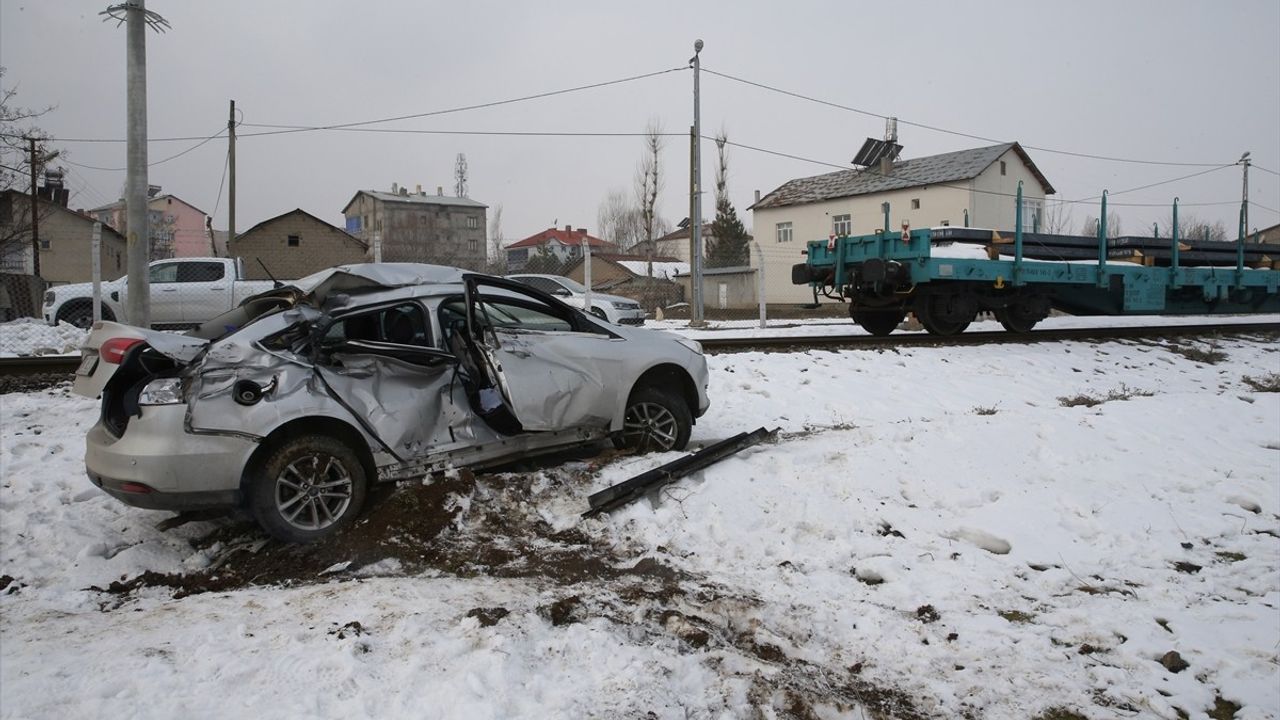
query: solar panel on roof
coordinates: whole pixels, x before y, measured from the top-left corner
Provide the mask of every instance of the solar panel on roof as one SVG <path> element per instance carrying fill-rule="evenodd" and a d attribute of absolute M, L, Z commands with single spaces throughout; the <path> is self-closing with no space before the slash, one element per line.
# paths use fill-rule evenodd
<path fill-rule="evenodd" d="M 897 157 L 902 149 L 902 145 L 873 138 L 868 138 L 853 159 L 851 164 L 867 167 L 877 164 L 883 158 L 887 157 L 891 160 Z"/>

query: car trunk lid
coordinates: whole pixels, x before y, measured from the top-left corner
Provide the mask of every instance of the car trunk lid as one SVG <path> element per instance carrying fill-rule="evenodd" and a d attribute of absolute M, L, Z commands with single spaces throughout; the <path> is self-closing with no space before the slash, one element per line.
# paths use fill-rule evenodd
<path fill-rule="evenodd" d="M 121 359 L 132 346 L 144 342 L 157 352 L 179 363 L 187 363 L 194 359 L 209 341 L 204 339 L 136 327 L 108 321 L 96 322 L 81 351 L 81 363 L 76 372 L 73 392 L 86 397 L 96 398 L 100 396 L 104 387 L 119 368 Z"/>

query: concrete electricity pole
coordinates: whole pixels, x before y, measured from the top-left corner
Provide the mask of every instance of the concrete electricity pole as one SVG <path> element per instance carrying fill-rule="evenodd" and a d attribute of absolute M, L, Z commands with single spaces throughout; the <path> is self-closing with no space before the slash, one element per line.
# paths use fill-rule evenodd
<path fill-rule="evenodd" d="M 703 40 L 699 39 L 694 44 L 695 54 L 690 63 L 694 71 L 694 146 L 692 162 L 692 204 L 691 233 L 693 252 L 691 259 L 691 326 L 697 327 L 705 324 L 704 315 L 703 280 L 703 248 L 701 206 L 700 157 L 700 52 L 704 46 Z"/>
<path fill-rule="evenodd" d="M 102 14 L 126 25 L 127 97 L 127 151 L 126 206 L 127 242 L 127 292 L 126 317 L 129 323 L 143 327 L 149 327 L 149 276 L 150 234 L 148 209 L 146 64 L 145 31 L 148 26 L 162 32 L 169 24 L 161 16 L 145 9 L 145 0 L 128 0 L 105 10 Z"/>
<path fill-rule="evenodd" d="M 1243 234 L 1247 238 L 1249 232 L 1248 215 L 1248 206 L 1249 202 L 1248 189 L 1248 175 L 1250 163 L 1250 152 L 1246 151 L 1242 156 L 1239 162 L 1243 165 L 1242 211 L 1242 220 Z"/>
<path fill-rule="evenodd" d="M 39 160 L 37 156 L 38 150 L 36 138 L 28 138 L 29 142 L 30 161 L 30 181 L 31 185 L 30 192 L 31 216 L 32 258 L 33 262 L 32 269 L 33 275 L 38 278 L 41 273 L 40 258 L 38 196 L 37 180 Z"/>
<path fill-rule="evenodd" d="M 228 159 L 228 239 L 229 244 L 236 239 L 236 167 L 235 100 L 230 100 L 228 127 L 228 136 L 229 140 Z"/>

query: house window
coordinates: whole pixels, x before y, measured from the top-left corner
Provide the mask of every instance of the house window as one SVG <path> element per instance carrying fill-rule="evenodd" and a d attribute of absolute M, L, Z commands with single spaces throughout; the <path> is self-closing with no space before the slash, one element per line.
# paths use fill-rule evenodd
<path fill-rule="evenodd" d="M 51 242 L 47 237 L 39 239 L 40 248 L 43 250 L 49 250 L 51 246 Z"/>
<path fill-rule="evenodd" d="M 919 210 L 921 207 L 921 203 L 919 198 L 915 198 L 911 200 L 911 209 L 915 210 Z"/>
<path fill-rule="evenodd" d="M 479 225 L 478 218 L 471 216 L 467 218 L 467 225 L 468 229 L 478 229 Z"/>
<path fill-rule="evenodd" d="M 290 247 L 298 247 L 300 244 L 300 236 L 296 235 L 287 235 L 287 245 Z"/>
<path fill-rule="evenodd" d="M 477 252 L 479 247 L 478 239 L 474 237 L 468 239 L 468 250 L 473 254 Z"/>
<path fill-rule="evenodd" d="M 1038 218 L 1042 216 L 1043 210 L 1043 201 L 1039 199 L 1024 198 L 1022 205 L 1022 230 L 1025 232 L 1033 232 L 1037 230 L 1039 226 Z"/>
<path fill-rule="evenodd" d="M 792 240 L 792 222 L 776 223 L 776 239 L 778 243 L 791 242 Z"/>
<path fill-rule="evenodd" d="M 1000 173 L 1002 176 L 1006 175 L 1006 162 L 1002 160 L 1000 163 Z"/>
<path fill-rule="evenodd" d="M 842 237 L 851 235 L 852 226 L 850 214 L 836 215 L 832 217 L 832 233 L 837 236 Z"/>

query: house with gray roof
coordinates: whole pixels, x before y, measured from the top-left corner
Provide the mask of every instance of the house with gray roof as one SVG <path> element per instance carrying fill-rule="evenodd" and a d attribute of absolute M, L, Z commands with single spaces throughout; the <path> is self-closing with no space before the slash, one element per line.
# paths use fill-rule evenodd
<path fill-rule="evenodd" d="M 760 198 L 751 206 L 754 234 L 763 251 L 768 303 L 810 302 L 809 288 L 789 285 L 790 265 L 804 261 L 801 253 L 807 242 L 837 236 L 870 234 L 884 228 L 883 203 L 890 203 L 890 231 L 899 231 L 904 221 L 914 228 L 952 225 L 1014 230 L 1018 182 L 1022 183 L 1024 229 L 1030 231 L 1043 213 L 1045 197 L 1056 191 L 1019 143 L 1010 143 L 902 160 L 790 180 Z"/>
<path fill-rule="evenodd" d="M 486 240 L 486 205 L 467 197 L 445 196 L 441 187 L 435 195 L 424 192 L 419 184 L 412 192 L 393 183 L 390 192 L 371 190 L 358 190 L 343 209 L 347 232 L 367 244 L 372 249 L 379 245 L 383 262 L 419 262 L 441 264 L 479 270 L 485 267 L 487 257 Z"/>

